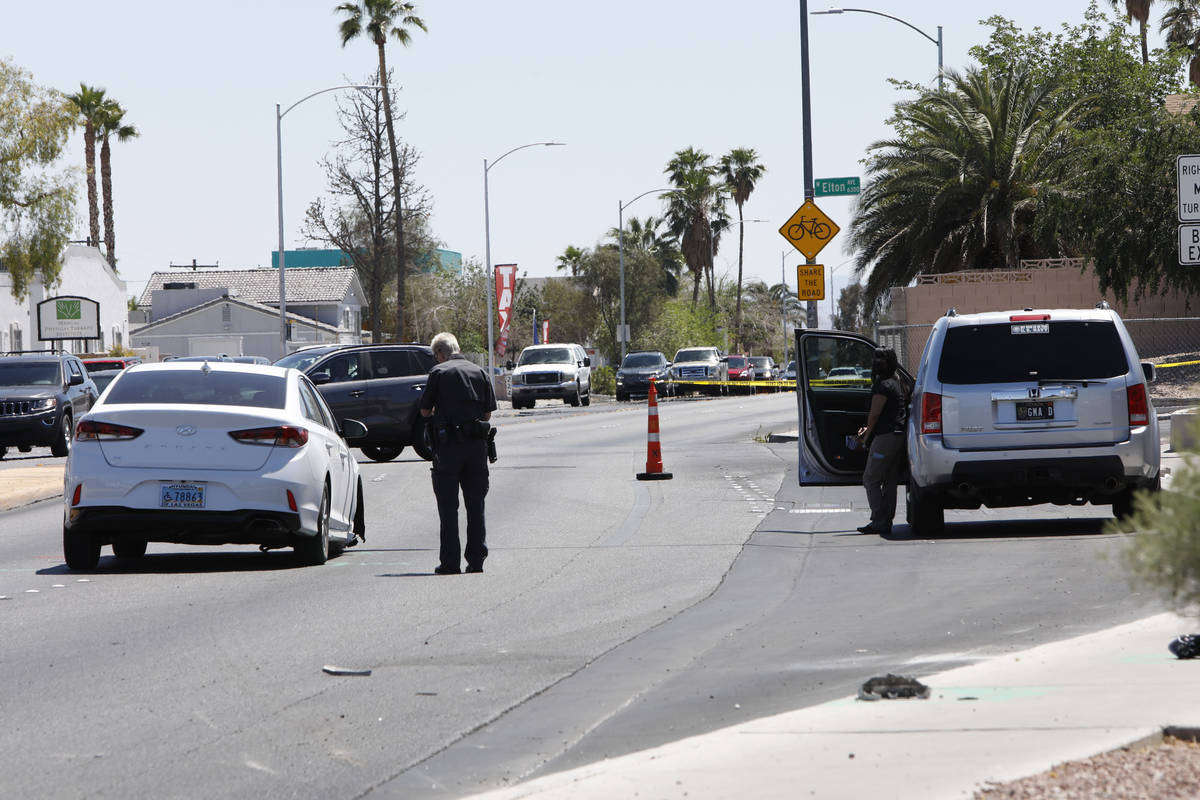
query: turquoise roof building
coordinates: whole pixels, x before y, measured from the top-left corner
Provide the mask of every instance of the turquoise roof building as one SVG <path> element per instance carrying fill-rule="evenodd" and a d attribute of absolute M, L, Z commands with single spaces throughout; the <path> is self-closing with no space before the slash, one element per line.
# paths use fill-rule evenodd
<path fill-rule="evenodd" d="M 304 248 L 295 250 L 285 250 L 285 265 L 288 269 L 299 268 L 320 268 L 352 266 L 352 262 L 347 254 L 339 249 Z M 462 253 L 441 249 L 437 249 L 428 254 L 423 254 L 415 260 L 416 267 L 422 272 L 428 273 L 440 269 L 460 276 L 462 272 Z M 271 268 L 278 268 L 278 251 L 271 251 Z"/>

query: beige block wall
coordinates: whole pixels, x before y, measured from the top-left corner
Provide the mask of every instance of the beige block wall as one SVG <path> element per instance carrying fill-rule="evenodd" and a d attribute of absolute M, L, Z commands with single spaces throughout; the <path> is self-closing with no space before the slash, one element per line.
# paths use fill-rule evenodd
<path fill-rule="evenodd" d="M 946 275 L 941 283 L 919 285 L 896 290 L 893 294 L 893 318 L 897 324 L 931 324 L 953 306 L 959 314 L 1027 308 L 1091 308 L 1101 299 L 1098 279 L 1090 267 L 1083 271 L 1071 267 L 1029 269 L 1007 274 L 1014 277 L 1003 282 L 983 280 L 990 274 L 985 272 L 954 273 L 958 280 Z M 1171 291 L 1119 304 L 1111 291 L 1102 296 L 1125 319 L 1200 316 L 1200 297 Z"/>

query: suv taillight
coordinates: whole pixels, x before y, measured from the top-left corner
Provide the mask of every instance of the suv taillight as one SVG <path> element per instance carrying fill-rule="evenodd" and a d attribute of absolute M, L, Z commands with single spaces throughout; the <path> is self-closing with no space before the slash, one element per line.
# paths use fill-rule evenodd
<path fill-rule="evenodd" d="M 942 434 L 942 395 L 926 391 L 922 396 L 922 407 L 921 430 L 922 434 Z"/>
<path fill-rule="evenodd" d="M 1127 387 L 1127 399 L 1129 422 L 1130 426 L 1148 425 L 1149 417 L 1146 387 L 1143 382 Z"/>

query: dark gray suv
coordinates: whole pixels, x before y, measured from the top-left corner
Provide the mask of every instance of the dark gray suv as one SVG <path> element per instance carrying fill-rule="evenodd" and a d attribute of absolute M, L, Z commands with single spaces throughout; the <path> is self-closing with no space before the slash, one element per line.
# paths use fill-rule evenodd
<path fill-rule="evenodd" d="M 28 452 L 35 446 L 49 446 L 54 456 L 66 456 L 69 452 L 73 434 L 73 422 L 92 407 L 98 395 L 97 389 L 80 360 L 72 354 L 42 351 L 0 356 L 0 458 L 13 445 L 23 452 Z"/>
<path fill-rule="evenodd" d="M 301 350 L 279 359 L 274 365 L 296 368 L 305 373 L 316 386 L 340 424 L 347 418 L 359 420 L 367 426 L 368 435 L 355 443 L 367 457 L 375 461 L 388 461 L 396 458 L 409 445 L 424 460 L 432 460 L 432 449 L 427 441 L 424 420 L 419 413 L 419 404 L 431 368 L 437 363 L 429 346 L 418 344 L 382 344 L 378 345 L 332 345 Z"/>

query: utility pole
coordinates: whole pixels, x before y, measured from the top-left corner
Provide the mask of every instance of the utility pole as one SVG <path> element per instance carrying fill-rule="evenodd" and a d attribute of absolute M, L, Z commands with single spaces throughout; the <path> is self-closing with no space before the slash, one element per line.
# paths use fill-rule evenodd
<path fill-rule="evenodd" d="M 801 24 L 802 111 L 803 117 L 802 133 L 803 149 L 803 179 L 805 200 L 811 202 L 814 198 L 813 161 L 811 119 L 811 100 L 809 64 L 808 15 L 808 0 L 799 0 Z M 818 318 L 817 301 L 808 299 L 806 311 L 806 326 L 810 328 L 818 328 Z M 806 264 L 816 264 L 815 259 L 806 256 Z"/>

